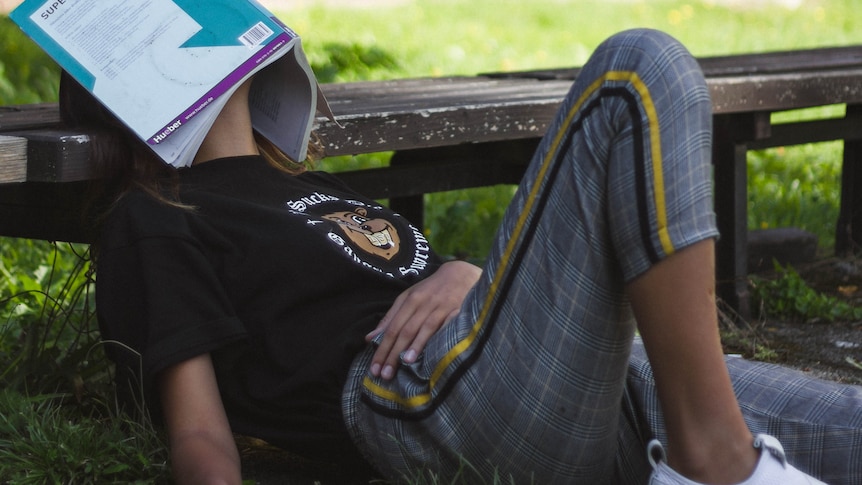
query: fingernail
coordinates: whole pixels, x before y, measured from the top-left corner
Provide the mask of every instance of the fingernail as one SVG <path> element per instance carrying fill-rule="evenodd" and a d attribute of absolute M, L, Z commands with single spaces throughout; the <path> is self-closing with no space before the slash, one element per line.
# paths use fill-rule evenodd
<path fill-rule="evenodd" d="M 403 352 L 401 356 L 401 360 L 406 363 L 411 363 L 415 362 L 416 358 L 416 351 L 412 349 L 408 349 L 407 351 Z"/>
<path fill-rule="evenodd" d="M 387 380 L 391 379 L 394 375 L 394 369 L 391 365 L 387 365 L 382 369 L 381 376 L 382 377 Z"/>
<path fill-rule="evenodd" d="M 377 363 L 373 363 L 370 368 L 370 371 L 372 375 L 376 377 L 380 375 L 381 366 Z"/>

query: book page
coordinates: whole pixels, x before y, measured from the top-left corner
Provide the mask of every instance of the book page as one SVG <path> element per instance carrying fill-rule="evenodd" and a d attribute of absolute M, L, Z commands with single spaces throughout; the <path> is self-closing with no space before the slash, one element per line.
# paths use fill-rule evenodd
<path fill-rule="evenodd" d="M 259 74 L 254 81 L 249 97 L 249 102 L 254 128 L 296 161 L 301 162 L 306 158 L 307 141 L 311 128 L 309 121 L 314 115 L 316 92 L 297 63 L 295 55 L 300 51 L 295 50 Z"/>

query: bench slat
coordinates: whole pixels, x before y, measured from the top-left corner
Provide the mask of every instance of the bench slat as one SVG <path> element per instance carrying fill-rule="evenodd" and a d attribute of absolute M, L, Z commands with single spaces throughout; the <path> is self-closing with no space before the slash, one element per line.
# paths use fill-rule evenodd
<path fill-rule="evenodd" d="M 758 75 L 709 79 L 708 83 L 713 103 L 713 111 L 720 114 L 759 111 L 776 111 L 797 109 L 834 104 L 854 104 L 862 102 L 862 66 L 854 69 L 768 75 Z"/>
<path fill-rule="evenodd" d="M 27 139 L 19 137 L 7 136 L 0 135 L 0 183 L 7 183 L 24 182 L 27 178 Z"/>
<path fill-rule="evenodd" d="M 324 118 L 318 118 L 317 131 L 329 156 L 443 146 L 457 144 L 541 137 L 570 86 L 568 81 L 504 80 L 450 78 L 445 80 L 428 79 L 385 82 L 386 88 L 375 87 L 374 83 L 355 83 L 323 86 L 341 127 Z M 862 103 L 862 67 L 857 69 L 787 74 L 713 78 L 707 80 L 716 114 L 782 110 L 841 103 Z M 85 149 L 86 139 L 55 130 L 12 132 L 44 143 L 43 157 L 31 157 L 30 181 L 69 181 L 89 178 L 88 159 L 77 152 Z M 37 112 L 43 118 L 50 108 L 42 105 Z M 57 147 L 51 148 L 51 139 Z"/>
<path fill-rule="evenodd" d="M 862 140 L 862 112 L 850 112 L 843 118 L 825 119 L 772 125 L 770 134 L 767 138 L 746 143 L 748 150 L 756 150 L 798 144 L 802 139 L 806 143 L 814 143 L 838 140 L 844 140 L 845 142 Z"/>
<path fill-rule="evenodd" d="M 748 54 L 699 57 L 697 59 L 706 77 L 721 77 L 760 74 L 769 74 L 850 68 L 862 66 L 862 46 L 850 46 L 832 47 Z M 580 72 L 580 68 L 561 68 L 557 69 L 534 70 L 482 74 L 487 76 L 499 78 L 572 79 Z"/>
<path fill-rule="evenodd" d="M 14 135 L 24 137 L 28 140 L 26 170 L 26 180 L 36 182 L 71 182 L 92 179 L 95 173 L 89 158 L 89 137 L 85 134 L 67 130 L 49 129 L 41 130 L 10 132 Z"/>
<path fill-rule="evenodd" d="M 470 107 L 478 109 L 485 105 L 512 102 L 529 102 L 546 99 L 559 99 L 559 92 L 565 93 L 571 86 L 571 81 L 558 81 L 542 82 L 534 80 L 498 80 L 483 78 L 476 78 L 469 80 L 461 80 L 428 78 L 419 83 L 410 82 L 406 85 L 394 84 L 386 90 L 380 89 L 365 89 L 361 86 L 350 86 L 350 89 L 331 89 L 334 85 L 322 86 L 337 116 L 348 116 L 356 114 L 391 112 L 407 112 L 425 109 Z"/>
<path fill-rule="evenodd" d="M 822 48 L 803 50 L 783 51 L 759 54 L 717 56 L 700 58 L 699 62 L 706 75 L 711 77 L 759 74 L 802 72 L 816 70 L 830 70 L 862 66 L 862 46 L 847 46 L 843 47 Z"/>
<path fill-rule="evenodd" d="M 0 131 L 21 130 L 35 128 L 43 128 L 60 123 L 60 119 L 58 107 L 56 103 L 42 103 L 38 104 L 34 104 L 7 106 L 0 106 Z"/>

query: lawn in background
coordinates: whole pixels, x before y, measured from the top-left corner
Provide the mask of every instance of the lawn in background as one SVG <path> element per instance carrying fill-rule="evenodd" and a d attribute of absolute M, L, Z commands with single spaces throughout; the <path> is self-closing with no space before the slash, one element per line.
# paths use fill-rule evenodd
<path fill-rule="evenodd" d="M 682 1 L 498 0 L 416 0 L 399 6 L 374 8 L 320 7 L 289 9 L 277 13 L 303 37 L 306 48 L 313 52 L 318 45 L 333 42 L 372 45 L 388 51 L 399 63 L 402 69 L 378 73 L 378 77 L 469 75 L 487 71 L 516 70 L 581 65 L 601 41 L 611 34 L 628 28 L 643 27 L 660 29 L 676 37 L 698 56 L 862 43 L 862 18 L 852 0 L 806 1 L 799 8 L 789 9 L 761 0 L 735 1 L 730 3 L 765 7 L 726 7 L 727 1 L 686 2 Z"/>

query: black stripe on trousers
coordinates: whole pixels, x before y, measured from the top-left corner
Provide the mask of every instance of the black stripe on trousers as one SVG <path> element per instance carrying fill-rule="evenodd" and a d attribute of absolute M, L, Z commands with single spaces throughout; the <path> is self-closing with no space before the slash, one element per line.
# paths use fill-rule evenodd
<path fill-rule="evenodd" d="M 582 109 L 577 120 L 571 123 L 565 138 L 554 158 L 554 163 L 546 177 L 546 183 L 537 202 L 534 213 L 541 214 L 547 206 L 551 187 L 557 179 L 562 162 L 563 154 L 569 151 L 574 134 L 581 130 L 585 119 L 599 106 L 604 98 L 618 97 L 624 100 L 628 106 L 633 128 L 633 151 L 636 176 L 638 208 L 641 236 L 651 262 L 656 263 L 659 259 L 651 237 L 646 184 L 646 163 L 643 127 L 637 97 L 624 87 L 601 88 L 597 97 Z M 376 403 L 362 391 L 359 400 L 377 414 L 389 418 L 407 421 L 419 421 L 433 414 L 473 363 L 478 359 L 494 328 L 501 305 L 496 303 L 490 314 L 481 336 L 477 339 L 475 348 L 452 373 L 437 393 L 426 406 L 414 410 L 392 409 L 384 405 Z M 515 254 L 512 258 L 512 265 L 501 284 L 496 300 L 500 301 L 505 298 L 511 288 L 516 272 L 535 235 L 538 222 L 536 218 L 527 228 Z"/>

